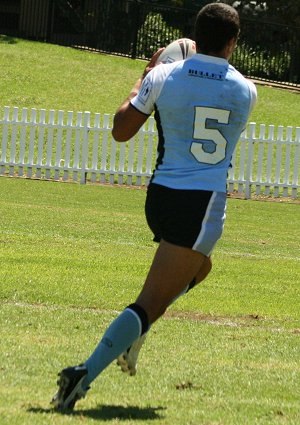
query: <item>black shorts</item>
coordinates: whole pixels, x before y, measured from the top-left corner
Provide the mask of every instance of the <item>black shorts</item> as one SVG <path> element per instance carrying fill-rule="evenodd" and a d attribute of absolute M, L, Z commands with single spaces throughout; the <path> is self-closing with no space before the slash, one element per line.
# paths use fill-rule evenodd
<path fill-rule="evenodd" d="M 146 217 L 148 224 L 154 235 L 154 241 L 158 242 L 162 239 L 170 243 L 180 246 L 188 247 L 198 251 L 206 255 L 210 255 L 215 244 L 222 234 L 225 217 L 226 201 L 226 193 L 201 190 L 183 190 L 173 189 L 152 183 L 148 187 L 145 209 Z"/>

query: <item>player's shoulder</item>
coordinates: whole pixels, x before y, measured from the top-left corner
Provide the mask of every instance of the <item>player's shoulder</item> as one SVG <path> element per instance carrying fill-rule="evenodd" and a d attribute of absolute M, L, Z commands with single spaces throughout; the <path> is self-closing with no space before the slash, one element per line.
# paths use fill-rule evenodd
<path fill-rule="evenodd" d="M 235 79 L 240 80 L 245 82 L 246 80 L 246 78 L 242 75 L 240 71 L 239 71 L 231 64 L 230 63 L 228 69 L 229 71 Z"/>
<path fill-rule="evenodd" d="M 174 62 L 170 63 L 161 63 L 157 65 L 150 71 L 148 75 L 150 79 L 155 80 L 165 80 L 175 69 L 179 69 L 183 66 L 184 60 Z"/>
<path fill-rule="evenodd" d="M 257 95 L 257 90 L 255 85 L 253 81 L 249 79 L 247 79 L 245 78 L 246 81 L 248 85 L 250 91 L 252 95 L 256 97 Z"/>
<path fill-rule="evenodd" d="M 236 84 L 239 86 L 240 92 L 244 94 L 244 98 L 247 99 L 250 103 L 250 110 L 252 110 L 257 100 L 257 90 L 255 84 L 249 79 L 244 76 L 235 68 L 231 65 L 230 65 L 229 69 L 231 73 L 231 78 L 234 80 L 234 84 Z"/>
<path fill-rule="evenodd" d="M 236 81 L 247 86 L 251 92 L 256 92 L 256 88 L 254 83 L 249 79 L 247 78 L 233 66 L 231 65 L 229 65 L 229 70 Z"/>

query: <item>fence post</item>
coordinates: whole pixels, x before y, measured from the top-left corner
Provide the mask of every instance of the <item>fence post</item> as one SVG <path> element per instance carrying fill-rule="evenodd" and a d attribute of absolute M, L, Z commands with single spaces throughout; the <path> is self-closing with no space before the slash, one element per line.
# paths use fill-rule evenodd
<path fill-rule="evenodd" d="M 6 160 L 6 156 L 8 140 L 8 132 L 9 120 L 10 108 L 6 106 L 4 108 L 3 128 L 2 138 L 1 149 L 1 161 L 0 174 L 5 174 L 6 166 L 5 167 Z"/>
<path fill-rule="evenodd" d="M 66 124 L 64 118 L 64 111 L 58 111 L 58 120 L 56 120 L 56 111 L 37 110 L 32 108 L 28 117 L 28 108 L 22 108 L 21 120 L 19 117 L 19 109 L 14 106 L 11 118 L 11 107 L 4 107 L 4 115 L 0 122 L 0 174 L 5 175 L 9 166 L 9 174 L 14 176 L 16 166 L 19 177 L 25 175 L 30 178 L 36 169 L 36 178 L 41 178 L 44 170 L 46 179 L 58 180 L 64 171 L 63 180 L 67 181 L 70 173 L 72 173 L 73 181 L 77 181 L 80 173 L 80 183 L 85 185 L 88 175 L 92 183 L 100 176 L 100 183 L 109 182 L 114 185 L 117 176 L 119 185 L 123 183 L 141 185 L 150 178 L 155 161 L 153 139 L 157 135 L 153 117 L 142 127 L 137 135 L 131 139 L 128 145 L 116 143 L 111 136 L 110 114 L 103 114 L 103 126 L 100 122 L 100 114 L 96 114 L 90 125 L 90 112 L 77 112 L 76 123 L 73 123 L 73 112 L 69 110 Z M 265 134 L 265 125 L 261 124 L 256 138 L 256 123 L 251 122 L 241 136 L 240 151 L 234 151 L 232 158 L 232 168 L 228 173 L 229 192 L 234 190 L 234 185 L 238 184 L 238 190 L 247 199 L 251 198 L 252 185 L 256 186 L 255 194 L 268 195 L 272 192 L 277 196 L 297 198 L 299 191 L 300 141 L 300 127 L 278 127 L 276 138 L 274 125 L 268 126 L 268 135 Z"/>
<path fill-rule="evenodd" d="M 255 139 L 255 135 L 256 123 L 252 122 L 250 123 L 249 124 L 249 129 L 248 148 L 248 155 L 246 171 L 246 176 L 245 195 L 246 199 L 250 199 L 251 197 L 251 183 L 252 177 L 253 157 L 253 144 Z"/>
<path fill-rule="evenodd" d="M 300 126 L 296 128 L 295 148 L 295 155 L 293 171 L 293 179 L 292 186 L 293 184 L 292 191 L 292 197 L 295 198 L 297 197 L 297 188 L 299 183 L 298 174 L 299 176 L 300 158 Z"/>
<path fill-rule="evenodd" d="M 28 111 L 27 107 L 22 109 L 21 122 L 20 138 L 19 147 L 19 165 L 18 176 L 20 177 L 24 175 L 25 156 L 26 150 L 26 135 L 27 129 L 26 131 L 27 117 Z"/>
<path fill-rule="evenodd" d="M 82 184 L 86 184 L 87 171 L 88 161 L 88 150 L 89 140 L 90 120 L 90 112 L 85 111 L 83 119 L 83 130 L 82 151 L 82 161 L 81 174 L 81 178 L 80 183 Z"/>

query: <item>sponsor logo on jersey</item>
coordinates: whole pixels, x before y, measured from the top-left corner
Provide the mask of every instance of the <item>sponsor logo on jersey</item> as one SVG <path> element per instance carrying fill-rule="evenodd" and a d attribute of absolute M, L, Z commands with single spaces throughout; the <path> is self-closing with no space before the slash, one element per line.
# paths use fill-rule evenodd
<path fill-rule="evenodd" d="M 189 69 L 188 71 L 188 75 L 194 77 L 210 79 L 219 80 L 221 81 L 224 80 L 225 76 L 223 73 L 224 72 L 214 72 L 202 71 L 198 69 Z"/>
<path fill-rule="evenodd" d="M 146 77 L 143 81 L 141 88 L 138 95 L 138 100 L 144 105 L 145 105 L 150 95 L 150 93 L 152 89 L 152 84 Z"/>

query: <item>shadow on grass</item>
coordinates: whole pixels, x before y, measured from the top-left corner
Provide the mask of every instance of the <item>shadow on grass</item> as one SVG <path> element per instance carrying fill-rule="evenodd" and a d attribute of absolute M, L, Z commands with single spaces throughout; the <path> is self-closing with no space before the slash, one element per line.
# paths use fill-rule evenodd
<path fill-rule="evenodd" d="M 162 419 L 164 416 L 159 413 L 159 412 L 167 409 L 161 406 L 155 407 L 124 406 L 118 405 L 100 405 L 94 409 L 81 409 L 72 411 L 72 410 L 60 412 L 50 408 L 47 409 L 39 407 L 31 407 L 26 410 L 30 413 L 43 413 L 41 414 L 50 413 L 57 413 L 63 415 L 73 416 L 88 417 L 94 419 L 98 419 L 104 421 L 108 421 L 117 419 L 121 421 L 124 420 L 151 420 Z"/>
<path fill-rule="evenodd" d="M 5 44 L 15 44 L 17 43 L 17 39 L 13 37 L 5 35 L 0 35 L 0 43 Z"/>

